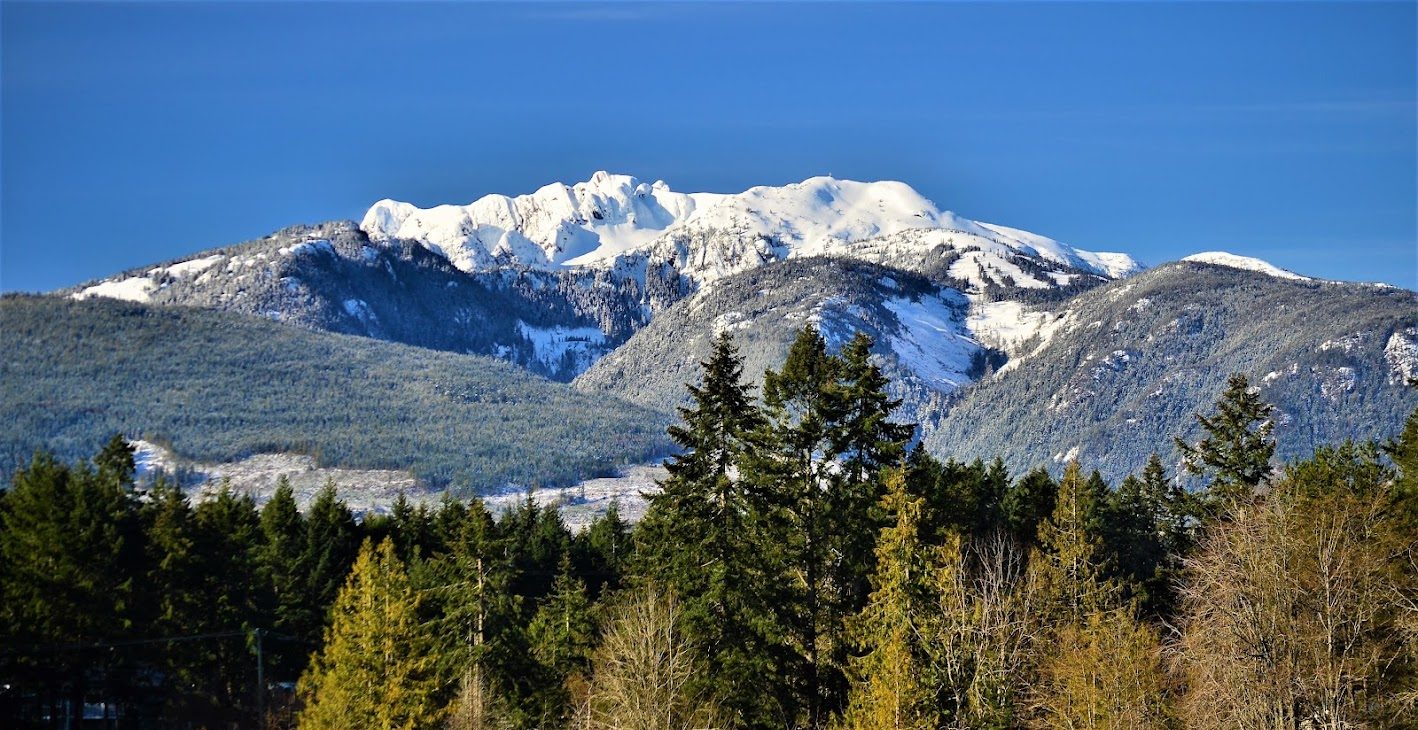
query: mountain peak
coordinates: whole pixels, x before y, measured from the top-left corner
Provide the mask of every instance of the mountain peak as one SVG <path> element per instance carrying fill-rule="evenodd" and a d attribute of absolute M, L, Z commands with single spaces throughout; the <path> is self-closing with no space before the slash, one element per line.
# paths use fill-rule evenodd
<path fill-rule="evenodd" d="M 962 278 L 982 286 L 1013 281 L 1018 286 L 1052 287 L 1067 284 L 1078 272 L 1103 278 L 1119 278 L 1142 269 L 1128 255 L 1084 252 L 1049 238 L 1011 228 L 972 221 L 941 209 L 905 182 L 894 181 L 855 181 L 824 175 L 781 186 L 757 186 L 736 194 L 674 192 L 662 179 L 648 185 L 634 176 L 599 170 L 583 183 L 547 185 L 526 196 L 488 195 L 465 206 L 445 205 L 424 209 L 391 200 L 380 200 L 365 215 L 360 227 L 374 240 L 404 239 L 423 244 L 465 271 L 485 270 L 506 263 L 549 269 L 589 267 L 614 268 L 631 259 L 669 263 L 689 278 L 704 282 L 769 261 L 802 256 L 843 256 L 885 263 L 931 257 L 951 250 L 971 259 L 961 267 Z M 1037 276 L 1011 263 L 1016 256 L 1042 262 L 1058 275 Z"/>
<path fill-rule="evenodd" d="M 1189 255 L 1180 260 L 1187 262 L 1203 263 L 1262 273 L 1276 278 L 1305 281 L 1313 281 L 1311 277 L 1302 276 L 1276 266 L 1259 258 L 1243 256 L 1222 251 L 1210 251 Z"/>

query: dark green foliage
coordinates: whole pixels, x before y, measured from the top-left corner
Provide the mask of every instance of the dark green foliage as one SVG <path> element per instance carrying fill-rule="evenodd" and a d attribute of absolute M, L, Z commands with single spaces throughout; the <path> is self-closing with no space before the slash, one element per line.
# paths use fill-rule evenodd
<path fill-rule="evenodd" d="M 1028 541 L 1033 541 L 1037 533 L 1038 526 L 1046 520 L 1053 510 L 1058 492 L 1058 486 L 1046 469 L 1037 468 L 1027 473 L 1012 486 L 1002 501 L 1002 509 L 1005 522 L 1014 535 Z"/>
<path fill-rule="evenodd" d="M 1266 481 L 1273 468 L 1271 462 L 1276 449 L 1271 418 L 1275 408 L 1262 399 L 1243 374 L 1233 374 L 1228 380 L 1226 389 L 1217 401 L 1215 414 L 1210 416 L 1199 414 L 1195 417 L 1206 435 L 1193 445 L 1175 438 L 1176 447 L 1184 456 L 1187 469 L 1194 474 L 1210 477 L 1201 507 L 1210 515 L 1223 514 L 1239 503 L 1244 504 L 1251 499 L 1256 488 Z"/>
<path fill-rule="evenodd" d="M 0 300 L 0 351 L 16 354 L 0 363 L 0 473 L 12 474 L 36 448 L 47 448 L 66 461 L 92 454 L 114 432 L 171 446 L 180 456 L 205 461 L 229 461 L 260 452 L 290 451 L 312 454 L 321 464 L 363 468 L 407 469 L 432 484 L 474 491 L 511 482 L 558 484 L 601 472 L 625 461 L 643 461 L 664 450 L 663 416 L 604 396 L 589 397 L 494 360 L 311 331 L 251 317 L 177 307 L 158 307 L 108 300 L 75 301 L 57 297 L 7 296 Z"/>
<path fill-rule="evenodd" d="M 310 599 L 307 593 L 305 555 L 307 524 L 299 512 L 289 483 L 282 477 L 273 496 L 262 508 L 260 518 L 264 539 L 260 548 L 259 561 L 271 591 L 272 607 L 270 629 L 283 635 L 294 636 L 305 629 L 306 607 Z M 290 677 L 298 676 L 306 661 L 308 650 L 304 644 L 287 640 L 273 643 L 271 650 L 271 664 L 277 676 Z"/>
<path fill-rule="evenodd" d="M 106 458 L 106 466 L 98 471 L 84 462 L 69 467 L 48 454 L 38 454 L 14 479 L 0 511 L 0 564 L 4 565 L 0 621 L 7 629 L 7 645 L 18 653 L 5 652 L 6 681 L 33 688 L 42 702 L 78 701 L 91 690 L 90 681 L 133 678 L 123 670 L 131 655 L 91 647 L 127 637 L 141 617 L 139 593 L 144 563 L 142 533 L 135 501 L 123 485 L 132 475 L 112 470 L 122 459 Z M 122 696 L 133 688 L 109 683 L 105 691 Z M 105 457 L 118 455 L 112 450 L 105 450 Z"/>
<path fill-rule="evenodd" d="M 671 427 L 669 434 L 684 451 L 665 463 L 669 474 L 659 494 L 651 496 L 649 509 L 637 532 L 637 560 L 644 575 L 673 591 L 681 601 L 684 632 L 705 658 L 706 670 L 696 681 L 711 695 L 721 698 L 737 726 L 768 727 L 782 723 L 785 675 L 780 671 L 779 630 L 772 621 L 772 589 L 779 589 L 776 556 L 781 548 L 765 543 L 763 519 L 769 508 L 761 492 L 734 473 L 748 447 L 747 436 L 763 422 L 742 375 L 742 361 L 730 337 L 720 334 L 704 363 L 701 384 L 688 386 L 693 403 L 680 409 L 682 423 Z"/>
<path fill-rule="evenodd" d="M 571 549 L 577 573 L 585 577 L 589 595 L 599 597 L 604 590 L 615 590 L 621 587 L 620 578 L 630 566 L 633 556 L 633 544 L 630 525 L 621 518 L 618 503 L 613 501 L 604 515 L 599 516 L 585 529 L 574 536 Z"/>
<path fill-rule="evenodd" d="M 1192 530 L 1193 499 L 1178 483 L 1168 478 L 1160 459 L 1154 454 L 1140 476 L 1130 475 L 1107 498 L 1104 536 L 1113 569 L 1111 577 L 1117 578 L 1141 600 L 1144 610 L 1154 615 L 1165 615 L 1175 608 L 1174 588 L 1180 578 L 1181 560 L 1190 551 L 1193 539 Z"/>
<path fill-rule="evenodd" d="M 538 608 L 528 627 L 528 641 L 543 677 L 536 699 L 543 727 L 562 727 L 570 721 L 573 707 L 571 690 L 578 684 L 584 684 L 595 640 L 595 627 L 590 612 L 590 604 L 585 583 L 572 575 L 569 556 L 564 556 L 549 594 Z"/>

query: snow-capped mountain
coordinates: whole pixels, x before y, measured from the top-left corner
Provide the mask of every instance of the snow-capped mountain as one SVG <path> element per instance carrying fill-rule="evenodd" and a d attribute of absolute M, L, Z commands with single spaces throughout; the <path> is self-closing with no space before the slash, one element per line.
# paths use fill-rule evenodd
<path fill-rule="evenodd" d="M 820 177 L 781 187 L 756 187 L 739 194 L 677 193 L 662 182 L 647 184 L 628 176 L 599 173 L 576 185 L 553 184 L 523 196 L 489 195 L 471 204 L 424 209 L 389 200 L 374 204 L 360 225 L 342 222 L 288 228 L 264 238 L 133 271 L 66 291 L 73 298 L 101 297 L 232 310 L 309 327 L 509 360 L 536 373 L 559 380 L 572 380 L 679 300 L 730 276 L 784 260 L 846 258 L 916 273 L 962 297 L 993 301 L 1065 297 L 1140 269 L 1127 255 L 1089 252 L 1013 228 L 975 222 L 942 210 L 900 182 L 859 182 Z"/>
<path fill-rule="evenodd" d="M 490 355 L 545 377 L 629 400 L 665 415 L 681 402 L 715 331 L 734 332 L 750 379 L 777 365 L 804 324 L 815 324 L 834 350 L 856 331 L 867 332 L 906 418 L 923 424 L 927 446 L 940 455 L 987 456 L 1010 448 L 1015 468 L 1047 461 L 1064 442 L 1114 478 L 1137 466 L 1149 450 L 1192 427 L 1192 414 L 1207 407 L 1232 371 L 1257 377 L 1289 420 L 1284 429 L 1296 454 L 1332 437 L 1389 433 L 1415 401 L 1411 383 L 1418 368 L 1418 309 L 1409 290 L 1314 280 L 1250 258 L 1212 251 L 1145 272 L 1127 255 L 1090 252 L 1013 228 L 973 221 L 942 210 L 902 182 L 853 182 L 826 177 L 734 194 L 680 193 L 627 176 L 598 173 L 585 183 L 547 186 L 527 196 L 487 196 L 469 205 L 426 209 L 387 200 L 374 204 L 363 220 L 290 227 L 263 238 L 133 270 L 59 293 L 78 300 L 99 297 L 231 311 L 304 327 L 465 354 Z M 1373 427 L 1361 432 L 1348 423 L 1357 416 Z"/>
<path fill-rule="evenodd" d="M 391 200 L 378 201 L 365 215 L 360 227 L 375 241 L 412 240 L 446 257 L 454 266 L 469 272 L 510 264 L 541 268 L 586 267 L 635 270 L 646 264 L 668 263 L 694 282 L 704 283 L 766 263 L 795 257 L 842 256 L 910 268 L 931 267 L 979 287 L 994 284 L 1033 288 L 1064 286 L 1083 275 L 1108 280 L 1137 272 L 1142 267 L 1126 254 L 1087 252 L 1026 231 L 973 221 L 941 209 L 906 184 L 892 181 L 864 182 L 818 177 L 780 187 L 758 186 L 738 194 L 673 192 L 662 180 L 649 185 L 630 176 L 598 172 L 588 181 L 572 185 L 552 184 L 522 196 L 488 195 L 466 206 L 444 205 L 426 209 Z"/>

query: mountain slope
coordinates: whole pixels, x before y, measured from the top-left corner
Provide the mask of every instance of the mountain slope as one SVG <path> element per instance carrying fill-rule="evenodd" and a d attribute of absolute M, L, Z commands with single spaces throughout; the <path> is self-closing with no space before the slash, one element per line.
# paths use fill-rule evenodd
<path fill-rule="evenodd" d="M 108 297 L 155 304 L 192 306 L 251 314 L 306 327 L 456 352 L 495 356 L 552 379 L 569 380 L 644 325 L 653 308 L 684 296 L 676 276 L 662 278 L 653 271 L 636 280 L 614 279 L 605 271 L 545 271 L 510 265 L 496 271 L 466 273 L 422 246 L 404 243 L 376 244 L 350 222 L 291 227 L 254 241 L 204 252 L 195 258 L 135 270 L 66 291 L 73 298 Z"/>
<path fill-rule="evenodd" d="M 921 275 L 859 261 L 804 258 L 776 263 L 729 276 L 662 312 L 649 325 L 572 382 L 579 389 L 613 394 L 661 411 L 685 402 L 685 384 L 700 377 L 699 363 L 708 357 L 713 334 L 726 330 L 732 333 L 745 360 L 745 376 L 757 384 L 764 370 L 779 367 L 799 329 L 810 322 L 819 328 L 833 352 L 860 330 L 874 337 L 876 352 L 908 417 L 921 418 L 941 408 L 945 396 L 1002 362 L 1002 354 L 980 345 L 967 326 L 968 299 L 956 290 L 939 286 Z"/>
<path fill-rule="evenodd" d="M 664 415 L 602 396 L 586 396 L 498 361 L 307 330 L 234 314 L 97 299 L 83 302 L 58 297 L 7 296 L 0 302 L 0 473 L 10 473 L 38 448 L 50 448 L 66 459 L 88 456 L 113 432 L 168 445 L 184 457 L 211 462 L 231 461 L 253 453 L 293 451 L 315 455 L 321 464 L 363 468 L 410 470 L 432 485 L 478 491 L 507 484 L 564 483 L 609 470 L 621 461 L 645 461 L 666 448 Z"/>
<path fill-rule="evenodd" d="M 1246 373 L 1278 410 L 1276 430 L 1281 458 L 1298 457 L 1327 442 L 1393 436 L 1418 403 L 1418 389 L 1404 385 L 1418 370 L 1418 294 L 1404 290 L 1294 278 L 1198 262 L 1169 264 L 1079 295 L 1048 316 L 1022 317 L 1040 336 L 1021 326 L 1010 346 L 1016 356 L 1000 373 L 960 393 L 958 402 L 934 425 L 926 443 L 933 453 L 964 458 L 1004 455 L 1012 468 L 1025 468 L 1076 456 L 1113 479 L 1140 468 L 1154 448 L 1173 463 L 1172 437 L 1198 438 L 1193 413 L 1209 412 L 1229 373 Z"/>

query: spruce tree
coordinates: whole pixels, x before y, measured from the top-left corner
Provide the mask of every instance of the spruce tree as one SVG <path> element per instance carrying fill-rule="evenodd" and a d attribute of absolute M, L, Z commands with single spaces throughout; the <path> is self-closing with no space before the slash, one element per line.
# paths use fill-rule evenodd
<path fill-rule="evenodd" d="M 354 727 L 418 730 L 437 727 L 444 711 L 437 702 L 439 688 L 432 655 L 433 637 L 418 616 L 418 597 L 391 542 L 385 540 L 376 547 L 365 541 L 331 611 L 332 618 L 322 648 L 299 683 L 299 692 L 305 703 L 296 725 L 302 730 L 341 730 Z"/>
<path fill-rule="evenodd" d="M 642 574 L 660 583 L 680 598 L 681 625 L 688 641 L 701 653 L 707 670 L 694 676 L 695 691 L 718 696 L 738 727 L 769 727 L 780 724 L 779 703 L 783 701 L 785 678 L 776 647 L 779 642 L 771 608 L 779 575 L 771 556 L 778 548 L 763 541 L 763 517 L 769 509 L 741 475 L 748 435 L 763 422 L 747 385 L 742 381 L 742 360 L 727 333 L 716 336 L 699 385 L 688 386 L 692 404 L 679 409 L 680 420 L 668 433 L 682 451 L 664 464 L 669 474 L 659 493 L 650 496 L 648 512 L 636 530 L 636 555 Z"/>
<path fill-rule="evenodd" d="M 1273 406 L 1261 399 L 1258 390 L 1251 387 L 1245 375 L 1238 373 L 1230 376 L 1225 390 L 1217 402 L 1215 414 L 1208 416 L 1199 414 L 1195 417 L 1206 435 L 1194 445 L 1174 438 L 1175 445 L 1184 457 L 1187 469 L 1195 475 L 1212 475 L 1203 507 L 1208 516 L 1220 516 L 1251 500 L 1255 490 L 1271 473 L 1276 444 L 1273 435 Z"/>

